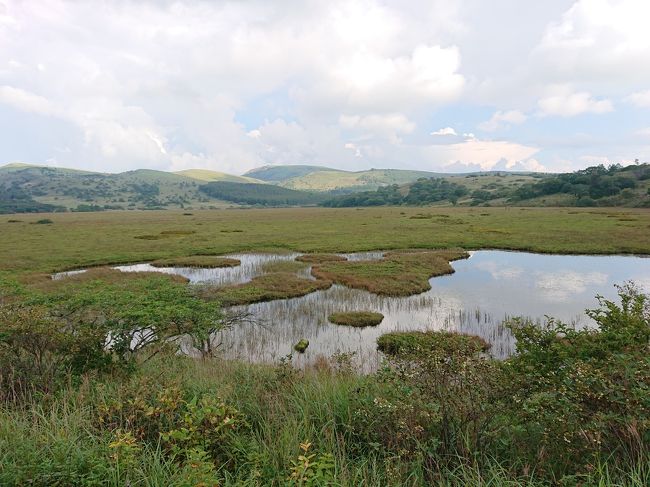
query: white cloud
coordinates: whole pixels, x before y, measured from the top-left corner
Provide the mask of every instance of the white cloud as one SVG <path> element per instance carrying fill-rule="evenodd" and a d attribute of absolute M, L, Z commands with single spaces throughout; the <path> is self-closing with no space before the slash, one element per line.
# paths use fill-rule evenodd
<path fill-rule="evenodd" d="M 647 91 L 642 91 L 634 93 L 626 97 L 626 101 L 640 107 L 646 108 L 650 108 L 650 90 L 645 90 Z"/>
<path fill-rule="evenodd" d="M 511 110 L 507 111 L 496 111 L 489 120 L 481 123 L 478 127 L 485 131 L 495 131 L 502 128 L 506 128 L 514 124 L 521 124 L 527 120 L 527 116 L 519 110 Z"/>
<path fill-rule="evenodd" d="M 436 147 L 435 151 L 431 149 L 431 156 L 444 159 L 443 166 L 449 169 L 462 170 L 464 166 L 478 168 L 482 170 L 490 170 L 499 164 L 504 165 L 503 169 L 512 169 L 523 162 L 531 160 L 533 155 L 539 152 L 538 148 L 507 141 L 482 140 L 474 138 L 455 143 Z M 531 168 L 536 167 L 536 163 L 529 163 Z"/>
<path fill-rule="evenodd" d="M 241 173 L 257 165 L 272 163 L 313 163 L 353 169 L 393 166 L 436 170 L 456 163 L 464 167 L 557 168 L 560 160 L 580 165 L 583 153 L 605 154 L 612 159 L 625 152 L 602 140 L 578 119 L 566 121 L 570 137 L 585 133 L 583 152 L 565 150 L 544 128 L 553 121 L 539 117 L 516 132 L 515 140 L 480 140 L 469 132 L 486 106 L 520 108 L 496 112 L 478 127 L 492 132 L 525 122 L 528 113 L 571 115 L 612 112 L 612 99 L 642 104 L 650 81 L 650 31 L 646 26 L 650 2 L 623 0 L 549 0 L 541 2 L 446 0 L 413 0 L 407 4 L 393 0 L 313 0 L 308 3 L 222 0 L 86 2 L 0 0 L 0 121 L 7 129 L 0 136 L 0 161 L 29 158 L 36 163 L 55 158 L 62 165 L 112 171 L 142 167 L 169 169 L 191 165 Z M 644 127 L 626 126 L 627 136 L 638 144 L 633 150 L 644 160 L 647 146 L 632 134 Z M 432 122 L 442 128 L 429 134 Z"/>
<path fill-rule="evenodd" d="M 435 136 L 447 136 L 451 135 L 452 136 L 456 136 L 458 135 L 455 129 L 451 127 L 446 127 L 433 132 L 432 131 L 430 135 Z"/>
<path fill-rule="evenodd" d="M 19 88 L 4 85 L 6 86 L 0 86 L 0 103 L 6 104 L 23 111 L 49 116 L 56 113 L 55 109 L 47 98 L 34 94 Z"/>
<path fill-rule="evenodd" d="M 361 133 L 366 138 L 376 136 L 385 137 L 392 143 L 398 143 L 402 140 L 399 137 L 400 134 L 408 134 L 414 131 L 416 127 L 415 123 L 411 122 L 404 114 L 394 113 L 396 114 L 380 115 L 375 114 L 366 116 L 352 115 L 341 115 L 339 118 L 339 124 L 345 129 Z"/>
<path fill-rule="evenodd" d="M 584 293 L 591 285 L 602 285 L 607 283 L 608 275 L 600 272 L 587 272 L 581 273 L 569 270 L 553 272 L 536 272 L 535 285 L 541 296 L 550 301 L 565 301 L 574 295 Z"/>
<path fill-rule="evenodd" d="M 539 100 L 538 105 L 542 115 L 567 117 L 571 117 L 586 113 L 601 114 L 613 111 L 614 109 L 610 100 L 604 99 L 595 99 L 590 93 L 584 92 L 572 92 L 567 88 L 563 87 L 558 89 L 553 90 L 557 93 Z"/>

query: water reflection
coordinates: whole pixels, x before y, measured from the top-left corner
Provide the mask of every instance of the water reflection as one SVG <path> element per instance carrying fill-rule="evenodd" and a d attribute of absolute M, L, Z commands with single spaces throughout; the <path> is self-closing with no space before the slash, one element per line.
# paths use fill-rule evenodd
<path fill-rule="evenodd" d="M 499 251 L 472 251 L 470 259 L 453 262 L 454 274 L 430 279 L 431 291 L 404 298 L 381 297 L 362 290 L 349 289 L 339 285 L 301 297 L 234 308 L 247 311 L 261 324 L 239 326 L 216 337 L 225 356 L 256 362 L 273 362 L 291 352 L 292 346 L 304 337 L 311 342 L 305 354 L 295 358 L 297 365 L 309 364 L 321 356 L 329 357 L 338 352 L 354 352 L 361 369 L 368 371 L 376 367 L 381 358 L 375 347 L 378 335 L 391 331 L 424 330 L 453 330 L 482 336 L 492 344 L 492 355 L 503 358 L 514 351 L 514 339 L 501 322 L 513 316 L 522 316 L 541 323 L 547 314 L 582 328 L 591 324 L 583 310 L 597 306 L 595 295 L 600 294 L 611 300 L 617 295 L 614 286 L 630 279 L 650 288 L 650 258 L 628 256 L 582 256 L 548 255 Z M 242 283 L 264 273 L 264 265 L 271 262 L 291 261 L 300 253 L 266 254 L 243 253 L 227 255 L 242 261 L 239 267 L 212 269 L 180 268 L 158 268 L 145 264 L 115 267 L 125 272 L 146 271 L 181 274 L 192 282 L 225 285 Z M 332 325 L 327 320 L 328 315 L 335 311 L 367 310 L 381 312 L 385 317 L 380 326 L 362 329 Z M 341 254 L 352 260 L 370 260 L 382 258 L 383 252 L 366 252 L 353 254 Z M 298 271 L 302 277 L 310 277 L 310 267 Z"/>
<path fill-rule="evenodd" d="M 514 351 L 514 339 L 501 322 L 511 317 L 522 316 L 541 323 L 547 314 L 580 327 L 592 323 L 584 313 L 585 309 L 597 306 L 595 295 L 599 294 L 613 300 L 616 294 L 615 285 L 631 279 L 644 282 L 650 280 L 650 259 L 630 256 L 563 256 L 495 251 L 477 251 L 471 253 L 471 259 L 453 262 L 455 274 L 430 279 L 431 290 L 418 295 L 404 298 L 381 297 L 364 291 L 337 286 L 302 297 L 245 306 L 264 326 L 246 325 L 223 334 L 223 351 L 226 356 L 252 361 L 274 361 L 291 352 L 292 345 L 304 337 L 311 342 L 305 354 L 297 358 L 299 364 L 311 363 L 320 355 L 328 357 L 337 352 L 355 352 L 362 369 L 373 370 L 382 358 L 376 350 L 376 338 L 387 331 L 426 330 L 453 330 L 482 336 L 492 344 L 492 354 L 497 357 L 505 357 Z M 361 329 L 332 325 L 326 317 L 334 311 L 370 310 L 381 312 L 386 317 L 378 327 Z"/>

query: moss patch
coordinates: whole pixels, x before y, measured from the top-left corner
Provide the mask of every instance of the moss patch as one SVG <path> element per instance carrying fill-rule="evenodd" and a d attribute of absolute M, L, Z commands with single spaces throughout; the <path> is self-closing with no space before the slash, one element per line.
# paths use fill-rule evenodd
<path fill-rule="evenodd" d="M 240 305 L 273 300 L 297 297 L 330 287 L 332 283 L 328 281 L 304 279 L 290 273 L 274 273 L 260 276 L 253 279 L 249 282 L 237 285 L 217 288 L 209 287 L 204 288 L 199 292 L 204 298 L 218 300 L 225 306 Z"/>
<path fill-rule="evenodd" d="M 161 259 L 152 262 L 153 267 L 195 267 L 210 268 L 233 267 L 238 266 L 242 263 L 237 259 L 223 257 L 202 255 L 195 256 L 191 256 Z"/>
<path fill-rule="evenodd" d="M 331 314 L 328 318 L 329 322 L 339 325 L 358 327 L 376 326 L 380 324 L 384 317 L 381 313 L 365 311 L 355 311 L 351 312 L 340 312 Z"/>
<path fill-rule="evenodd" d="M 441 331 L 414 331 L 410 332 L 395 332 L 384 334 L 377 339 L 378 350 L 390 355 L 399 356 L 414 354 L 427 354 L 436 353 L 446 355 L 471 355 L 480 352 L 486 352 L 491 346 L 488 342 L 478 336 L 453 332 Z"/>
<path fill-rule="evenodd" d="M 420 293 L 431 289 L 428 281 L 431 277 L 454 273 L 450 261 L 469 257 L 468 253 L 462 250 L 438 250 L 440 251 L 391 252 L 386 254 L 382 260 L 374 261 L 362 261 L 328 262 L 315 266 L 312 270 L 312 274 L 318 279 L 329 280 L 353 288 L 364 289 L 376 294 L 394 296 L 406 296 Z"/>
<path fill-rule="evenodd" d="M 313 253 L 315 254 L 307 254 L 296 257 L 295 261 L 310 263 L 314 264 L 318 264 L 326 262 L 338 262 L 347 261 L 347 258 L 339 255 L 333 254 Z"/>

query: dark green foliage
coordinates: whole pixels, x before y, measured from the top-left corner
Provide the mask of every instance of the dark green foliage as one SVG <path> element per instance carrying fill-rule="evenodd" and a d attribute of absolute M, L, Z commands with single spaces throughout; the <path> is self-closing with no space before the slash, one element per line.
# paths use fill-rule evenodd
<path fill-rule="evenodd" d="M 42 225 L 45 224 L 51 224 L 55 223 L 50 219 L 46 218 L 44 219 L 40 219 L 33 223 Z"/>
<path fill-rule="evenodd" d="M 627 189 L 636 188 L 640 181 L 644 181 L 650 178 L 650 163 L 624 167 L 620 165 L 613 165 L 606 168 L 602 165 L 590 167 L 573 173 L 561 174 L 546 178 L 531 184 L 526 184 L 515 190 L 512 196 L 513 201 L 523 200 L 557 194 L 563 194 L 573 196 L 576 200 L 576 206 L 595 206 L 601 199 L 617 195 Z"/>
<path fill-rule="evenodd" d="M 468 193 L 467 187 L 439 178 L 420 178 L 408 187 L 408 192 L 405 196 L 397 184 L 379 188 L 375 191 L 362 192 L 330 199 L 322 203 L 323 206 L 334 207 L 401 205 L 422 205 L 445 201 L 455 204 L 462 197 Z"/>
<path fill-rule="evenodd" d="M 4 187 L 0 183 L 0 214 L 23 213 L 53 212 L 58 211 L 63 211 L 64 207 L 47 204 L 37 202 L 22 189 L 15 187 Z"/>
<path fill-rule="evenodd" d="M 557 473 L 590 468 L 595 456 L 604 457 L 611 456 L 632 463 L 641 461 L 650 443 L 650 316 L 650 298 L 629 285 L 619 288 L 620 305 L 599 297 L 601 308 L 587 312 L 598 324 L 598 330 L 577 330 L 553 319 L 543 328 L 519 321 L 512 322 L 511 327 L 517 340 L 517 354 L 506 363 L 511 402 L 507 404 L 511 422 L 509 446 L 531 462 L 541 457 L 549 471 Z"/>
<path fill-rule="evenodd" d="M 272 185 L 252 183 L 216 182 L 212 182 L 205 185 L 200 186 L 200 191 L 214 198 L 232 202 L 251 205 L 276 206 L 310 205 L 319 203 L 325 198 L 321 195 L 302 191 L 293 190 Z"/>

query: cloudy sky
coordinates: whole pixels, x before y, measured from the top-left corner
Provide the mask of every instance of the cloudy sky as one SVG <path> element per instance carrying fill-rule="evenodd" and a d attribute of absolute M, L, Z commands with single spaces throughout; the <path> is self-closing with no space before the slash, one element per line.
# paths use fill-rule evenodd
<path fill-rule="evenodd" d="M 264 164 L 316 164 L 354 170 L 385 167 L 455 172 L 480 169 L 573 170 L 599 163 L 624 163 L 650 158 L 650 1 L 646 0 L 394 0 L 258 0 L 216 1 L 115 0 L 111 1 L 0 0 L 0 164 L 19 161 L 115 172 L 138 168 L 171 170 L 206 168 L 239 174 Z"/>

